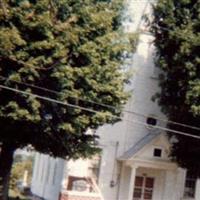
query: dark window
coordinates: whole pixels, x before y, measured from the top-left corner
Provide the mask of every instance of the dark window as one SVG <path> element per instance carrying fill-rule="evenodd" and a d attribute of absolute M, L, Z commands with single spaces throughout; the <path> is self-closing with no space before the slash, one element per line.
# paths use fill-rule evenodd
<path fill-rule="evenodd" d="M 157 120 L 156 119 L 152 117 L 148 117 L 146 123 L 151 126 L 155 126 L 157 124 Z"/>
<path fill-rule="evenodd" d="M 156 148 L 154 150 L 154 157 L 161 157 L 162 155 L 162 149 Z"/>
<path fill-rule="evenodd" d="M 195 192 L 196 184 L 197 176 L 194 172 L 188 171 L 187 172 L 185 183 L 184 196 L 185 197 L 190 198 L 194 198 L 195 196 Z"/>

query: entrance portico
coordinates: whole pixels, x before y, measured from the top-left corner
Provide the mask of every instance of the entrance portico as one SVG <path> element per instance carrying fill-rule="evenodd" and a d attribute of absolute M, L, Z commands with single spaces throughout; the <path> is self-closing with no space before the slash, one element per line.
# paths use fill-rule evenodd
<path fill-rule="evenodd" d="M 165 163 L 156 162 L 147 164 L 147 161 L 142 162 L 141 159 L 138 163 L 135 159 L 130 162 L 124 162 L 123 164 L 121 178 L 121 186 L 125 184 L 127 187 L 127 194 L 129 195 L 124 194 L 124 188 L 120 192 L 120 196 L 119 200 L 125 199 L 130 200 L 169 200 L 169 196 L 171 200 L 178 200 L 177 195 L 173 192 L 169 192 L 174 190 L 176 186 L 177 187 L 181 187 L 178 185 L 179 179 L 183 177 L 184 174 L 182 169 L 177 168 L 176 164 L 172 163 Z M 126 178 L 129 177 L 129 179 Z"/>
<path fill-rule="evenodd" d="M 165 139 L 161 134 L 150 141 L 140 148 L 139 149 L 137 145 L 137 151 L 133 151 L 133 148 L 119 158 L 122 167 L 121 171 L 121 175 L 119 196 L 118 200 L 170 200 L 180 200 L 183 195 L 185 174 L 185 170 L 180 168 L 174 163 L 170 161 L 166 153 L 168 146 L 164 141 Z M 154 155 L 154 147 L 158 148 L 159 144 L 162 151 L 160 157 Z M 131 155 L 131 151 L 135 153 Z"/>
<path fill-rule="evenodd" d="M 136 176 L 135 178 L 135 182 L 133 196 L 133 200 L 139 200 L 143 199 L 152 200 L 153 196 L 154 186 L 155 178 L 153 177 L 149 177 L 145 175 L 147 174 L 144 174 L 140 176 Z"/>

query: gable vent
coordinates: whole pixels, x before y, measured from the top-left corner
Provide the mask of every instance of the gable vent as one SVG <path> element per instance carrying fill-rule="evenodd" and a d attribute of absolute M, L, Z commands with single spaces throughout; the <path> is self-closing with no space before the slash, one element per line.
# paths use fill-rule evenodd
<path fill-rule="evenodd" d="M 153 155 L 155 157 L 162 157 L 162 149 L 158 148 L 154 148 Z"/>

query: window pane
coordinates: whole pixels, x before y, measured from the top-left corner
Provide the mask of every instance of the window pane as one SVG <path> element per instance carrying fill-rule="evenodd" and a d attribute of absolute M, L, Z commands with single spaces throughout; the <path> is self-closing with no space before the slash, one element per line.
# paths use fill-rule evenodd
<path fill-rule="evenodd" d="M 185 183 L 185 185 L 184 196 L 187 197 L 194 198 L 195 194 L 195 190 L 196 184 L 197 175 L 196 174 L 189 171 L 190 172 L 187 172 Z"/>
<path fill-rule="evenodd" d="M 153 188 L 154 183 L 154 179 L 152 178 L 146 178 L 145 187 L 149 188 Z"/>
<path fill-rule="evenodd" d="M 144 179 L 143 177 L 136 177 L 135 182 L 135 186 L 138 187 L 142 187 Z"/>
<path fill-rule="evenodd" d="M 135 188 L 134 191 L 134 198 L 141 198 L 142 194 L 142 189 L 140 188 Z"/>
<path fill-rule="evenodd" d="M 144 195 L 144 199 L 147 200 L 151 200 L 152 198 L 152 191 L 146 191 L 145 189 Z"/>

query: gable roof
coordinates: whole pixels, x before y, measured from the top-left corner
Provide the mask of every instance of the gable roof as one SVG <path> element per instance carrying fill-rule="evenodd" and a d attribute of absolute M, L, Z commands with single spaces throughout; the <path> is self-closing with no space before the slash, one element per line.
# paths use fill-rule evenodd
<path fill-rule="evenodd" d="M 120 160 L 127 160 L 131 158 L 140 150 L 146 145 L 150 143 L 151 141 L 157 137 L 162 134 L 162 133 L 158 131 L 153 131 L 155 132 L 151 132 L 149 133 L 140 140 L 139 141 L 139 142 L 134 145 L 127 151 L 121 156 L 117 159 Z"/>

